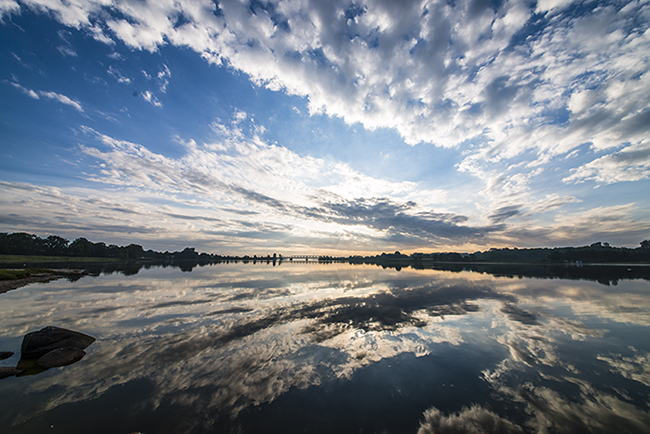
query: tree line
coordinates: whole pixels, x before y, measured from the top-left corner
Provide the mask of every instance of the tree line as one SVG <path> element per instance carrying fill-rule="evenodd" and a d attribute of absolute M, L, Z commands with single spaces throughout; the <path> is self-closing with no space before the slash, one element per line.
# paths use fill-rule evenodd
<path fill-rule="evenodd" d="M 152 250 L 146 250 L 139 244 L 130 244 L 126 246 L 108 245 L 103 242 L 92 242 L 82 237 L 76 239 L 71 242 L 65 238 L 55 235 L 51 235 L 45 238 L 32 234 L 18 232 L 16 233 L 0 233 L 0 255 L 13 255 L 73 257 L 114 258 L 121 259 L 190 260 L 219 260 L 227 257 L 218 255 L 196 252 L 195 248 L 188 247 L 181 251 L 169 252 L 160 252 Z"/>
<path fill-rule="evenodd" d="M 346 259 L 352 262 L 360 262 L 381 264 L 401 262 L 417 264 L 424 262 L 484 262 L 507 263 L 625 263 L 639 263 L 650 262 L 650 240 L 643 240 L 637 248 L 614 247 L 606 242 L 597 242 L 588 246 L 574 247 L 540 248 L 493 248 L 486 251 L 480 251 L 464 254 L 451 252 L 437 253 L 414 253 L 410 255 L 403 254 L 398 251 L 391 253 L 385 253 L 375 256 L 353 256 Z"/>
<path fill-rule="evenodd" d="M 650 240 L 643 240 L 637 248 L 614 247 L 606 242 L 597 242 L 588 246 L 547 248 L 497 248 L 465 254 L 452 252 L 434 253 L 415 253 L 408 255 L 397 252 L 371 256 L 352 256 L 345 258 L 320 257 L 320 261 L 335 260 L 343 260 L 352 262 L 381 263 L 395 263 L 450 262 L 550 263 L 635 263 L 650 262 Z M 235 260 L 275 260 L 276 255 L 264 257 L 247 257 L 225 256 L 198 252 L 192 247 L 186 247 L 183 251 L 165 252 L 146 250 L 140 245 L 132 244 L 121 246 L 99 242 L 92 242 L 82 237 L 71 241 L 56 235 L 51 235 L 45 238 L 22 232 L 0 234 L 0 255 L 17 255 L 69 257 L 84 257 L 130 259 L 212 261 Z"/>

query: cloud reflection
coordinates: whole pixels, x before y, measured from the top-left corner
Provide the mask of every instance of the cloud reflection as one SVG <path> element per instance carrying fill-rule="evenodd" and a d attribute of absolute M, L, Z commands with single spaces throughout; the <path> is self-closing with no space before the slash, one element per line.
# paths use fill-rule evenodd
<path fill-rule="evenodd" d="M 468 409 L 464 409 L 459 413 L 446 416 L 439 410 L 435 408 L 431 408 L 424 413 L 425 420 L 421 425 L 417 434 L 499 434 L 522 433 L 522 429 L 508 420 L 501 417 L 490 411 L 478 406 L 473 406 Z"/>
<path fill-rule="evenodd" d="M 624 396 L 609 388 L 598 387 L 588 375 L 594 362 L 606 367 L 605 373 L 648 386 L 648 353 L 602 352 L 572 360 L 567 346 L 602 341 L 608 331 L 583 322 L 586 317 L 610 318 L 611 312 L 602 307 L 610 295 L 598 290 L 598 283 L 507 278 L 477 273 L 454 273 L 431 270 L 391 270 L 342 264 L 271 267 L 265 265 L 225 264 L 184 273 L 170 269 L 147 269 L 135 276 L 109 275 L 25 288 L 5 294 L 0 309 L 1 327 L 10 336 L 20 336 L 36 322 L 47 322 L 88 332 L 99 338 L 82 362 L 51 375 L 44 375 L 23 384 L 27 397 L 41 397 L 36 410 L 12 413 L 12 424 L 19 426 L 35 416 L 71 404 L 97 400 L 131 384 L 146 384 L 150 390 L 140 412 L 154 412 L 171 405 L 191 410 L 196 431 L 211 431 L 216 416 L 234 419 L 252 408 L 262 408 L 292 391 L 311 390 L 341 381 L 351 381 L 366 368 L 401 357 L 438 359 L 445 352 L 463 348 L 479 355 L 490 349 L 491 358 L 484 362 L 477 356 L 477 373 L 503 401 L 527 408 L 527 427 L 536 432 L 559 430 L 559 423 L 578 430 L 572 418 L 589 418 L 586 432 L 596 431 L 618 420 L 632 433 L 647 421 L 648 414 L 635 403 L 636 396 Z M 464 409 L 433 407 L 424 413 L 420 432 L 520 432 L 519 424 L 484 403 L 478 395 L 468 397 Z M 639 309 L 648 309 L 648 300 L 638 297 L 637 282 L 620 282 L 617 295 L 619 306 L 635 302 Z M 572 306 L 587 316 L 566 314 Z M 14 387 L 6 381 L 0 387 Z M 50 393 L 54 386 L 62 393 Z"/>

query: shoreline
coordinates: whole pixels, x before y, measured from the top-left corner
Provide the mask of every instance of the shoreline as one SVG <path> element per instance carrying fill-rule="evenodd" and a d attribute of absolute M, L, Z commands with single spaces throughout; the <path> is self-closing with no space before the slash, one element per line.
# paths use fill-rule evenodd
<path fill-rule="evenodd" d="M 80 270 L 52 270 L 51 272 L 35 273 L 28 277 L 10 280 L 0 280 L 0 294 L 29 285 L 33 283 L 47 283 L 62 278 L 74 276 L 75 277 L 79 276 L 80 277 L 86 275 L 86 273 Z"/>

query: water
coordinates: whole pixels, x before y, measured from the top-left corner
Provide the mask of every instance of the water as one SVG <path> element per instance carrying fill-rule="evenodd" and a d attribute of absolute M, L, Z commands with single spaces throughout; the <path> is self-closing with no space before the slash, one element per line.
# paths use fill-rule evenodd
<path fill-rule="evenodd" d="M 132 275 L 117 273 L 33 285 L 0 294 L 0 351 L 16 351 L 17 355 L 0 362 L 0 366 L 16 366 L 23 335 L 51 324 L 83 332 L 98 338 L 81 361 L 40 374 L 0 379 L 0 430 L 4 433 L 332 433 L 530 432 L 548 433 L 610 432 L 650 433 L 650 282 L 633 271 L 626 278 L 606 279 L 601 266 L 590 281 L 588 266 L 570 279 L 543 272 L 489 272 L 395 269 L 365 265 L 285 263 L 281 265 L 233 263 L 198 267 L 187 273 L 175 268 L 149 268 Z M 616 268 L 616 277 L 626 273 Z"/>

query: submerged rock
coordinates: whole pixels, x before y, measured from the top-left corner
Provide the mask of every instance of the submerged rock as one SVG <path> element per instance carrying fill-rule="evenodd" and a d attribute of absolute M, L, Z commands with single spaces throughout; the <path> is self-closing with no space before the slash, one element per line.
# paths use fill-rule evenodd
<path fill-rule="evenodd" d="M 82 359 L 86 353 L 81 349 L 73 347 L 64 347 L 55 349 L 40 357 L 36 362 L 37 365 L 44 368 L 51 368 L 69 365 Z"/>
<path fill-rule="evenodd" d="M 20 370 L 15 367 L 0 367 L 0 379 L 2 379 L 19 374 L 23 371 Z"/>
<path fill-rule="evenodd" d="M 1 351 L 0 354 L 0 360 L 4 360 L 9 358 L 13 356 L 14 354 L 14 352 L 8 351 Z"/>
<path fill-rule="evenodd" d="M 53 326 L 48 326 L 38 331 L 29 333 L 24 338 L 21 347 L 21 358 L 26 359 L 37 359 L 45 355 L 54 350 L 68 347 L 83 350 L 95 341 L 94 337 L 81 333 Z"/>
<path fill-rule="evenodd" d="M 45 368 L 38 365 L 37 364 L 35 359 L 20 359 L 15 367 L 21 372 L 15 375 L 18 377 L 30 376 L 39 374 L 46 371 L 49 368 Z"/>

